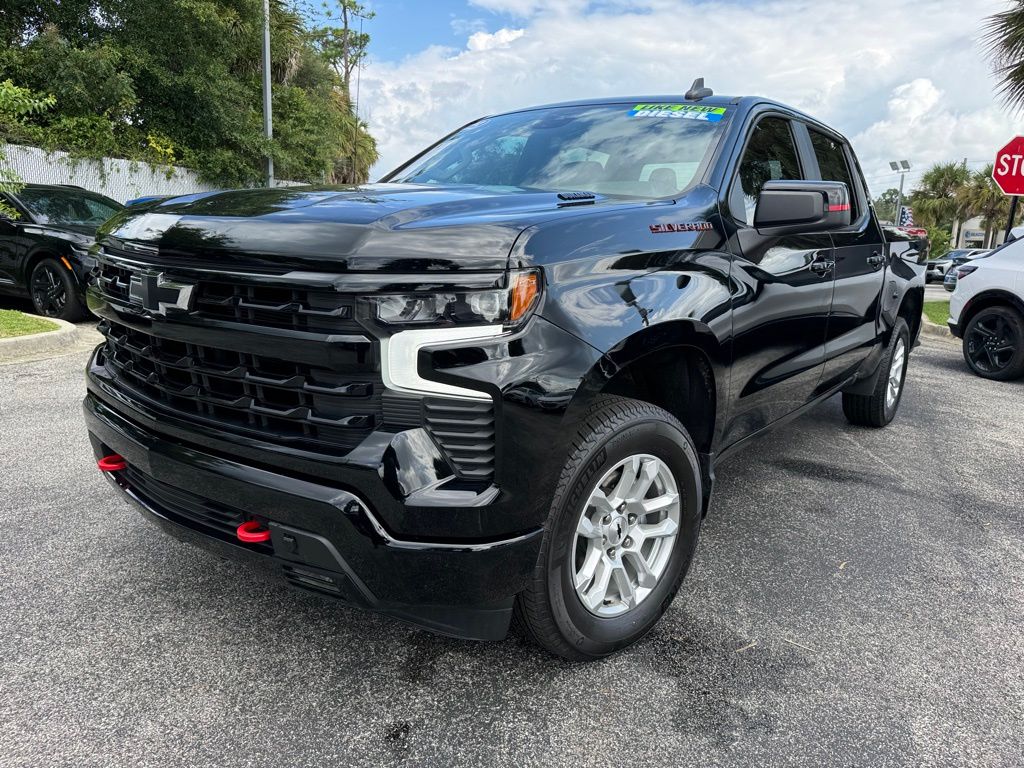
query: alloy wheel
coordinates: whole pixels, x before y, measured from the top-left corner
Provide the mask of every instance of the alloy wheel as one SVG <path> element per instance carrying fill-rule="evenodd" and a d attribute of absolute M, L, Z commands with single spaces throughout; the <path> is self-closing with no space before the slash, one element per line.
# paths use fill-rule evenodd
<path fill-rule="evenodd" d="M 680 503 L 677 482 L 667 464 L 653 455 L 637 454 L 620 461 L 601 478 L 589 496 L 577 524 L 574 546 L 570 553 L 573 584 L 583 606 L 592 614 L 608 618 L 621 615 L 639 605 L 657 585 L 666 570 L 675 546 L 680 522 Z"/>
<path fill-rule="evenodd" d="M 53 268 L 45 264 L 37 268 L 33 273 L 31 286 L 33 302 L 37 311 L 46 316 L 57 316 L 61 314 L 67 302 L 67 292 L 60 275 L 55 272 Z"/>
<path fill-rule="evenodd" d="M 886 391 L 886 409 L 892 409 L 899 397 L 903 381 L 906 352 L 906 346 L 903 339 L 899 338 L 893 352 L 892 360 L 889 373 L 888 384 Z"/>
<path fill-rule="evenodd" d="M 996 373 L 1006 368 L 1011 362 L 1020 342 L 1013 328 L 1003 316 L 992 314 L 977 319 L 971 329 L 967 339 L 967 353 L 972 364 L 979 370 L 986 373 Z"/>

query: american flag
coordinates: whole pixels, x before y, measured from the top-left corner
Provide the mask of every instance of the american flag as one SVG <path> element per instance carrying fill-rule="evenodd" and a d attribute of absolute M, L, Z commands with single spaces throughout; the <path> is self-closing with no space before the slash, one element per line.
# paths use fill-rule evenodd
<path fill-rule="evenodd" d="M 914 226 L 914 222 L 912 210 L 909 206 L 901 206 L 898 218 L 897 226 L 902 227 L 910 227 Z"/>

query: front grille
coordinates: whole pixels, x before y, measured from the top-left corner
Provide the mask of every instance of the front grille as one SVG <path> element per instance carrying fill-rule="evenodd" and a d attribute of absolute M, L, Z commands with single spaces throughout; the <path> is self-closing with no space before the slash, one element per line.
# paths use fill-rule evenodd
<path fill-rule="evenodd" d="M 267 327 L 284 328 L 307 332 L 347 334 L 362 333 L 362 328 L 354 321 L 354 306 L 351 298 L 333 291 L 275 286 L 251 285 L 203 280 L 199 284 L 193 316 Z"/>
<path fill-rule="evenodd" d="M 101 261 L 98 274 L 97 285 L 102 295 L 106 298 L 122 304 L 129 304 L 129 296 L 131 276 L 131 271 L 116 265 Z"/>
<path fill-rule="evenodd" d="M 107 337 L 104 360 L 119 386 L 159 407 L 218 428 L 251 434 L 262 440 L 278 442 L 332 454 L 347 454 L 380 424 L 382 386 L 376 373 L 341 373 L 296 362 L 166 339 L 108 322 L 100 327 Z"/>
<path fill-rule="evenodd" d="M 488 401 L 476 401 L 430 398 L 423 401 L 425 428 L 452 463 L 454 468 L 460 477 L 473 480 L 485 480 L 493 477 L 495 456 L 495 431 L 493 405 Z"/>
<path fill-rule="evenodd" d="M 242 511 L 212 502 L 194 494 L 159 481 L 128 465 L 123 478 L 129 489 L 144 501 L 157 508 L 234 538 L 238 526 L 244 522 L 245 518 Z"/>
<path fill-rule="evenodd" d="M 251 326 L 289 329 L 302 332 L 328 334 L 362 334 L 364 329 L 356 322 L 353 298 L 328 288 L 290 286 L 283 284 L 267 284 L 204 278 L 196 280 L 181 278 L 185 283 L 195 283 L 194 304 L 188 315 L 197 319 L 236 323 Z M 101 261 L 95 285 L 104 298 L 117 304 L 131 305 L 137 302 L 130 294 L 132 271 L 109 261 Z M 170 277 L 178 279 L 171 271 Z"/>

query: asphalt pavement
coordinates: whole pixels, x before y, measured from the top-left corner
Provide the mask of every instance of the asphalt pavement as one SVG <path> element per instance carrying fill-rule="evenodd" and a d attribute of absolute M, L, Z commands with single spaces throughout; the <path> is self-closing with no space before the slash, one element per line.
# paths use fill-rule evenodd
<path fill-rule="evenodd" d="M 84 352 L 0 369 L 0 766 L 317 766 L 324 765 L 753 766 L 1012 766 L 1024 760 L 1024 482 L 1020 470 L 1024 441 L 1024 383 L 992 384 L 968 373 L 955 343 L 931 338 L 913 354 L 902 411 L 884 431 L 850 427 L 835 398 L 720 466 L 717 489 L 691 574 L 663 621 L 638 645 L 606 661 L 578 666 L 551 658 L 516 637 L 494 645 L 453 641 L 291 590 L 238 564 L 221 560 L 162 535 L 115 495 L 95 469 L 80 413 Z"/>

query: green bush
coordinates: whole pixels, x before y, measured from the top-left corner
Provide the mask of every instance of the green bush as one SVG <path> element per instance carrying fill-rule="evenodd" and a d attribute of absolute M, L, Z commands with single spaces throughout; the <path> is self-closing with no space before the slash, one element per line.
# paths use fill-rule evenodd
<path fill-rule="evenodd" d="M 375 144 L 353 113 L 343 79 L 330 64 L 337 51 L 318 48 L 322 28 L 312 29 L 285 0 L 271 0 L 274 137 L 271 142 L 263 135 L 261 77 L 262 4 L 260 0 L 65 0 L 58 4 L 18 4 L 0 24 L 0 79 L 8 79 L 25 91 L 52 94 L 51 109 L 0 115 L 0 140 L 65 150 L 78 158 L 120 157 L 168 166 L 172 161 L 194 169 L 204 181 L 226 187 L 254 185 L 262 181 L 265 156 L 273 156 L 277 177 L 308 181 L 364 181 L 377 157 Z"/>
<path fill-rule="evenodd" d="M 947 229 L 940 227 L 931 227 L 927 229 L 930 245 L 930 251 L 929 258 L 935 259 L 940 257 L 949 252 L 951 245 L 951 234 Z"/>

